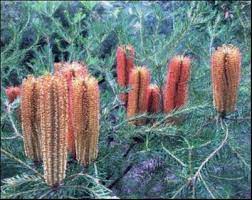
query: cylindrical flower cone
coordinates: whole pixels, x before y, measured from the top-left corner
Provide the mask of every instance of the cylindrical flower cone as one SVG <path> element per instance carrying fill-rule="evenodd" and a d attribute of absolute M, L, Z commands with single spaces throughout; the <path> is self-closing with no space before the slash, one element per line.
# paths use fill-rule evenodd
<path fill-rule="evenodd" d="M 148 95 L 147 94 L 148 102 L 148 113 L 152 113 L 151 114 L 160 112 L 161 107 L 160 102 L 161 104 L 161 95 L 160 90 L 158 86 L 154 84 L 150 84 L 148 88 L 148 93 L 147 91 Z"/>
<path fill-rule="evenodd" d="M 150 84 L 148 87 L 147 95 L 148 109 L 148 113 L 151 114 L 159 113 L 161 110 L 161 93 L 159 87 L 155 84 Z M 155 120 L 153 119 L 149 119 L 151 120 L 147 120 L 151 123 L 155 122 Z"/>
<path fill-rule="evenodd" d="M 137 67 L 131 71 L 129 81 L 129 85 L 131 89 L 128 95 L 128 96 L 127 117 L 130 118 L 140 114 L 147 113 L 148 109 L 148 97 L 147 99 L 148 92 L 148 88 L 150 81 L 150 74 L 147 68 L 145 67 Z M 141 125 L 145 124 L 146 120 L 144 119 L 140 119 L 138 120 L 133 120 L 129 122 L 136 125 Z"/>
<path fill-rule="evenodd" d="M 68 97 L 67 84 L 65 80 L 60 77 L 47 75 L 41 78 L 40 85 L 40 109 L 41 117 L 42 147 L 42 154 L 44 166 L 44 175 L 46 183 L 51 186 L 56 186 L 60 184 L 65 177 L 66 166 L 67 160 L 67 141 L 66 134 L 68 130 Z"/>
<path fill-rule="evenodd" d="M 211 74 L 212 80 L 213 98 L 213 102 L 216 110 L 224 116 L 227 114 L 225 113 L 233 112 L 235 109 L 237 98 L 237 94 L 240 80 L 241 60 L 241 55 L 239 49 L 231 45 L 224 45 L 218 48 L 213 54 L 211 58 Z"/>
<path fill-rule="evenodd" d="M 40 85 L 34 77 L 30 76 L 28 78 L 23 81 L 22 86 L 21 107 L 21 116 L 22 130 L 24 138 L 24 147 L 26 156 L 35 161 L 41 161 L 42 159 L 41 148 L 41 133 L 40 120 L 39 95 L 39 89 Z"/>
<path fill-rule="evenodd" d="M 175 109 L 185 105 L 188 97 L 188 82 L 190 75 L 190 60 L 188 57 L 178 56 L 174 56 L 176 57 L 172 58 L 168 65 L 168 69 L 166 81 L 163 92 L 164 101 L 164 105 L 163 106 L 164 112 L 168 113 Z"/>
<path fill-rule="evenodd" d="M 87 67 L 83 63 L 77 62 L 73 62 L 71 63 L 56 63 L 55 66 L 59 65 L 61 66 L 57 68 L 56 75 L 65 77 L 66 81 L 67 81 L 68 93 L 69 93 L 68 98 L 68 113 L 69 111 L 68 126 L 67 138 L 68 144 L 68 150 L 73 157 L 74 158 L 76 157 L 75 146 L 75 135 L 73 125 L 73 115 L 72 108 L 73 110 L 72 103 L 72 93 L 73 95 L 72 83 L 73 79 L 78 77 L 83 78 L 84 78 L 88 75 L 88 71 Z"/>
<path fill-rule="evenodd" d="M 177 109 L 184 106 L 187 102 L 188 96 L 188 83 L 190 76 L 190 60 L 188 57 L 180 56 L 175 56 L 175 57 L 171 59 L 168 65 L 168 68 L 166 82 L 163 91 L 163 98 L 164 96 L 163 105 L 163 109 L 165 113 L 169 113 L 176 109 Z M 177 125 L 182 122 L 183 118 L 181 115 L 179 118 L 175 117 L 170 117 L 167 121 L 167 123 L 171 124 L 175 124 Z"/>
<path fill-rule="evenodd" d="M 78 162 L 79 162 L 85 166 L 91 162 L 96 159 L 98 151 L 97 147 L 99 134 L 99 90 L 98 83 L 96 79 L 92 77 L 87 77 L 83 79 L 78 78 L 73 81 L 73 106 L 74 126 L 74 130 L 76 134 L 76 154 Z"/>
<path fill-rule="evenodd" d="M 131 71 L 134 67 L 134 54 L 135 56 L 134 48 L 130 45 L 126 45 L 128 46 L 120 46 L 117 48 L 116 55 L 116 59 L 117 65 L 116 63 L 117 73 L 117 81 L 120 87 L 127 87 L 129 82 L 129 76 Z M 127 107 L 127 93 L 123 93 L 121 94 L 120 95 L 120 99 L 125 103 L 125 107 Z"/>

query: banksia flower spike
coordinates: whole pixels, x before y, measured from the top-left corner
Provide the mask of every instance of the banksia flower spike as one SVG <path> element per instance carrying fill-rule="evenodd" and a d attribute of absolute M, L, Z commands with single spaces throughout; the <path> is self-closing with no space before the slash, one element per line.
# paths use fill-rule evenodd
<path fill-rule="evenodd" d="M 7 87 L 5 91 L 6 93 L 6 95 L 10 104 L 11 103 L 19 96 L 20 96 L 21 92 L 21 89 L 18 87 L 16 87 L 10 86 L 12 87 Z"/>
<path fill-rule="evenodd" d="M 68 131 L 67 136 L 68 146 L 68 150 L 75 159 L 76 154 L 75 145 L 75 140 L 73 122 L 73 115 L 72 108 L 73 110 L 72 103 L 72 96 L 73 92 L 72 85 L 72 80 L 77 77 L 81 77 L 83 78 L 87 76 L 88 75 L 88 71 L 87 67 L 83 64 L 78 62 L 72 62 L 71 64 L 69 63 L 55 63 L 54 65 L 56 73 L 55 74 L 60 76 L 64 76 L 67 82 L 68 92 L 69 93 L 68 98 L 68 110 L 69 114 L 68 123 Z"/>
<path fill-rule="evenodd" d="M 148 99 L 148 112 L 151 113 L 156 113 L 160 112 L 161 104 L 160 106 L 161 100 L 161 95 L 160 90 L 158 86 L 154 84 L 151 84 L 150 86 L 149 84 L 147 97 Z"/>
<path fill-rule="evenodd" d="M 169 65 L 166 81 L 166 83 L 163 90 L 163 95 L 164 99 L 163 106 L 164 112 L 170 112 L 175 109 L 185 105 L 188 97 L 188 82 L 190 75 L 190 60 L 188 57 L 180 56 L 176 56 L 170 60 L 168 67 Z"/>
<path fill-rule="evenodd" d="M 233 112 L 235 109 L 237 98 L 237 92 L 239 85 L 240 80 L 241 56 L 239 49 L 231 45 L 224 45 L 218 48 L 213 54 L 211 58 L 211 75 L 212 79 L 213 99 L 214 105 L 217 111 L 223 115 L 224 117 L 226 113 Z"/>
<path fill-rule="evenodd" d="M 67 84 L 65 80 L 60 77 L 47 75 L 41 78 L 39 82 L 40 86 L 39 96 L 40 94 L 40 106 L 41 126 L 42 138 L 41 142 L 42 150 L 42 154 L 44 166 L 44 174 L 46 183 L 51 186 L 56 186 L 65 178 L 65 174 L 67 159 L 67 144 L 66 135 L 68 128 L 68 99 Z"/>
<path fill-rule="evenodd" d="M 76 135 L 76 155 L 79 162 L 85 166 L 87 165 L 97 157 L 98 150 L 97 148 L 99 132 L 99 90 L 98 83 L 96 79 L 92 77 L 87 77 L 84 79 L 78 78 L 73 81 L 73 108 L 74 124 L 74 128 Z"/>
<path fill-rule="evenodd" d="M 23 81 L 22 86 L 21 107 L 21 117 L 22 127 L 24 139 L 24 147 L 26 156 L 35 161 L 40 161 L 42 160 L 41 149 L 41 138 L 40 117 L 39 96 L 39 89 L 40 85 L 34 77 L 30 76 L 28 78 Z"/>
<path fill-rule="evenodd" d="M 128 95 L 127 116 L 129 118 L 139 114 L 142 114 L 148 111 L 148 100 L 147 98 L 148 88 L 150 81 L 150 74 L 149 70 L 145 67 L 137 67 L 131 71 L 129 79 L 129 85 L 131 89 Z M 130 122 L 136 125 L 140 125 L 144 124 L 146 120 L 134 120 Z"/>
<path fill-rule="evenodd" d="M 130 45 L 126 45 L 128 46 L 119 46 L 117 49 L 116 55 L 117 65 L 117 79 L 119 86 L 123 87 L 127 87 L 129 82 L 129 76 L 131 71 L 134 67 L 134 57 L 135 53 L 134 48 Z M 120 93 L 120 98 L 125 104 L 127 107 L 127 94 L 125 93 L 121 94 Z"/>

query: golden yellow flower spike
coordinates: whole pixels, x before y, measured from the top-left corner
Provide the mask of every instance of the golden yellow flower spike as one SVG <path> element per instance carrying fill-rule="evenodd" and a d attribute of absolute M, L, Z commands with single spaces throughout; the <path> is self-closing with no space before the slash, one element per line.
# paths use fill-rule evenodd
<path fill-rule="evenodd" d="M 40 121 L 39 98 L 39 83 L 34 77 L 30 76 L 27 79 L 23 80 L 22 86 L 21 107 L 21 117 L 22 127 L 24 139 L 24 147 L 26 156 L 34 160 L 35 161 L 42 161 L 41 146 L 40 141 L 41 143 Z"/>
<path fill-rule="evenodd" d="M 47 76 L 42 77 L 39 83 L 40 85 L 40 114 L 41 118 L 42 146 L 42 154 L 44 166 L 44 174 L 46 183 L 51 186 L 55 186 L 59 185 L 61 181 L 65 178 L 65 174 L 67 159 L 67 144 L 66 135 L 68 128 L 68 101 L 67 84 L 65 80 L 60 77 L 47 75 Z"/>
<path fill-rule="evenodd" d="M 73 105 L 74 127 L 74 131 L 76 134 L 76 156 L 78 161 L 85 166 L 87 165 L 97 157 L 98 150 L 97 148 L 99 132 L 99 90 L 98 83 L 96 79 L 92 77 L 88 77 L 84 79 L 76 78 L 73 82 Z"/>
<path fill-rule="evenodd" d="M 237 93 L 239 85 L 240 80 L 241 56 L 239 49 L 231 45 L 224 45 L 218 48 L 213 54 L 211 60 L 211 71 L 212 81 L 213 97 L 214 105 L 217 111 L 223 115 L 221 116 L 225 116 L 225 113 L 234 112 L 237 99 Z"/>

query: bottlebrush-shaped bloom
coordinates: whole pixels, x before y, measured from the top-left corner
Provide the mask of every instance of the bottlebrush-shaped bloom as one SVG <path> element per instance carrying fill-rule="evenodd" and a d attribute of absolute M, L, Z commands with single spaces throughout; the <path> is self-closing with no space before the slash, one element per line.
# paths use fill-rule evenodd
<path fill-rule="evenodd" d="M 75 151 L 75 140 L 73 124 L 73 115 L 72 108 L 73 110 L 72 103 L 72 96 L 73 92 L 72 87 L 72 80 L 77 77 L 81 77 L 83 78 L 87 76 L 88 75 L 88 71 L 87 67 L 83 64 L 78 62 L 67 63 L 62 62 L 60 63 L 55 63 L 54 66 L 55 70 L 55 74 L 60 76 L 64 76 L 67 82 L 68 91 L 69 93 L 68 97 L 68 101 L 69 105 L 68 106 L 69 112 L 69 116 L 68 120 L 69 120 L 67 137 L 68 145 L 68 150 L 75 159 L 76 152 Z"/>
<path fill-rule="evenodd" d="M 188 97 L 188 82 L 190 75 L 190 60 L 188 57 L 180 56 L 174 56 L 169 63 L 168 71 L 165 85 L 163 91 L 163 98 L 164 96 L 163 106 L 164 112 L 169 112 L 175 109 L 185 105 L 186 102 Z"/>
<path fill-rule="evenodd" d="M 217 111 L 225 115 L 225 114 L 229 112 L 233 112 L 235 109 L 237 98 L 237 92 L 239 85 L 240 80 L 241 56 L 239 49 L 231 45 L 224 45 L 218 48 L 213 54 L 211 58 L 211 75 L 212 79 L 213 99 L 214 105 Z"/>
<path fill-rule="evenodd" d="M 6 95 L 10 104 L 11 103 L 19 96 L 20 96 L 21 92 L 21 89 L 18 87 L 16 87 L 10 86 L 12 87 L 7 87 L 5 91 L 6 93 Z"/>
<path fill-rule="evenodd" d="M 135 53 L 134 48 L 130 45 L 126 45 L 128 46 L 119 46 L 117 49 L 116 55 L 117 65 L 117 81 L 120 87 L 127 87 L 128 85 L 129 79 L 129 75 L 131 71 L 134 67 L 134 59 Z M 127 95 L 126 93 L 122 93 L 121 95 L 120 93 L 120 98 L 127 106 Z"/>
<path fill-rule="evenodd" d="M 85 166 L 95 159 L 96 159 L 98 151 L 97 147 L 99 134 L 99 90 L 98 83 L 96 79 L 92 77 L 86 77 L 85 79 L 77 78 L 73 81 L 73 106 L 74 126 L 74 130 L 76 134 L 76 156 L 78 161 Z"/>
<path fill-rule="evenodd" d="M 160 107 L 161 99 L 161 95 L 160 90 L 158 86 L 154 84 L 150 84 L 148 88 L 147 96 L 148 100 L 148 112 L 151 113 L 157 113 L 160 111 L 161 105 Z"/>
<path fill-rule="evenodd" d="M 65 80 L 60 77 L 47 75 L 41 78 L 39 82 L 40 87 L 39 94 L 41 125 L 42 140 L 41 141 L 43 164 L 44 162 L 44 175 L 46 183 L 51 186 L 56 186 L 65 178 L 65 174 L 67 159 L 67 142 L 66 135 L 68 128 L 68 97 L 67 84 Z"/>
<path fill-rule="evenodd" d="M 28 78 L 23 80 L 22 86 L 21 107 L 21 115 L 22 129 L 24 140 L 24 148 L 26 156 L 35 161 L 40 161 L 42 160 L 41 149 L 41 139 L 40 118 L 39 96 L 39 89 L 40 85 L 34 77 L 30 76 Z"/>
<path fill-rule="evenodd" d="M 148 111 L 148 97 L 147 99 L 148 88 L 150 81 L 150 74 L 149 70 L 145 67 L 137 67 L 131 71 L 129 79 L 129 85 L 131 89 L 128 94 L 127 116 L 129 118 L 139 114 L 142 114 Z M 144 124 L 146 120 L 142 119 L 140 120 L 135 120 L 130 122 L 134 124 L 136 125 L 140 125 Z"/>

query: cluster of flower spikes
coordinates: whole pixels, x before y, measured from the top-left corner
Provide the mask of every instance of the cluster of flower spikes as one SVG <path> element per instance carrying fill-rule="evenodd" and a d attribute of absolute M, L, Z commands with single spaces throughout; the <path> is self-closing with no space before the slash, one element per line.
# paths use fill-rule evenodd
<path fill-rule="evenodd" d="M 167 75 L 165 84 L 162 91 L 160 89 L 156 84 L 150 84 L 150 72 L 145 66 L 141 67 L 134 67 L 134 51 L 133 47 L 128 45 L 129 46 L 119 46 L 117 50 L 117 78 L 119 86 L 130 87 L 131 89 L 128 93 L 124 93 L 122 99 L 125 103 L 125 99 L 127 99 L 126 110 L 127 108 L 127 117 L 129 118 L 146 112 L 151 113 L 157 113 L 161 111 L 168 113 L 175 109 L 176 109 L 185 105 L 187 101 L 188 95 L 188 82 L 190 75 L 190 60 L 188 57 L 180 56 L 176 56 L 172 58 L 168 65 Z M 130 122 L 136 125 L 141 125 L 145 124 L 146 120 L 134 120 Z M 127 66 L 127 53 L 125 49 L 130 49 L 130 67 Z M 160 99 L 162 95 L 163 99 Z"/>
<path fill-rule="evenodd" d="M 119 86 L 124 87 L 130 87 L 130 91 L 127 93 L 120 94 L 120 98 L 125 104 L 127 111 L 127 117 L 130 118 L 134 117 L 134 116 L 148 112 L 149 113 L 156 113 L 160 111 L 161 96 L 159 87 L 154 84 L 150 84 L 150 80 L 151 78 L 150 73 L 146 66 L 134 66 L 134 59 L 135 53 L 134 48 L 130 45 L 124 45 L 118 47 L 116 52 L 117 70 L 117 79 Z M 146 119 L 136 119 L 129 122 L 136 125 L 142 125 L 146 123 Z"/>
<path fill-rule="evenodd" d="M 25 154 L 35 161 L 43 161 L 44 169 L 44 175 L 46 183 L 51 186 L 57 186 L 65 177 L 67 157 L 67 151 L 75 155 L 79 163 L 85 166 L 95 159 L 96 159 L 98 151 L 97 147 L 99 134 L 99 92 L 98 81 L 93 77 L 89 75 L 86 67 L 80 63 L 72 62 L 74 63 L 61 63 L 61 67 L 55 71 L 55 75 L 46 75 L 36 78 L 29 76 L 23 80 L 22 86 L 21 105 L 21 117 L 24 140 Z M 70 132 L 73 136 L 68 136 Z M 55 63 L 56 67 L 59 63 Z"/>

